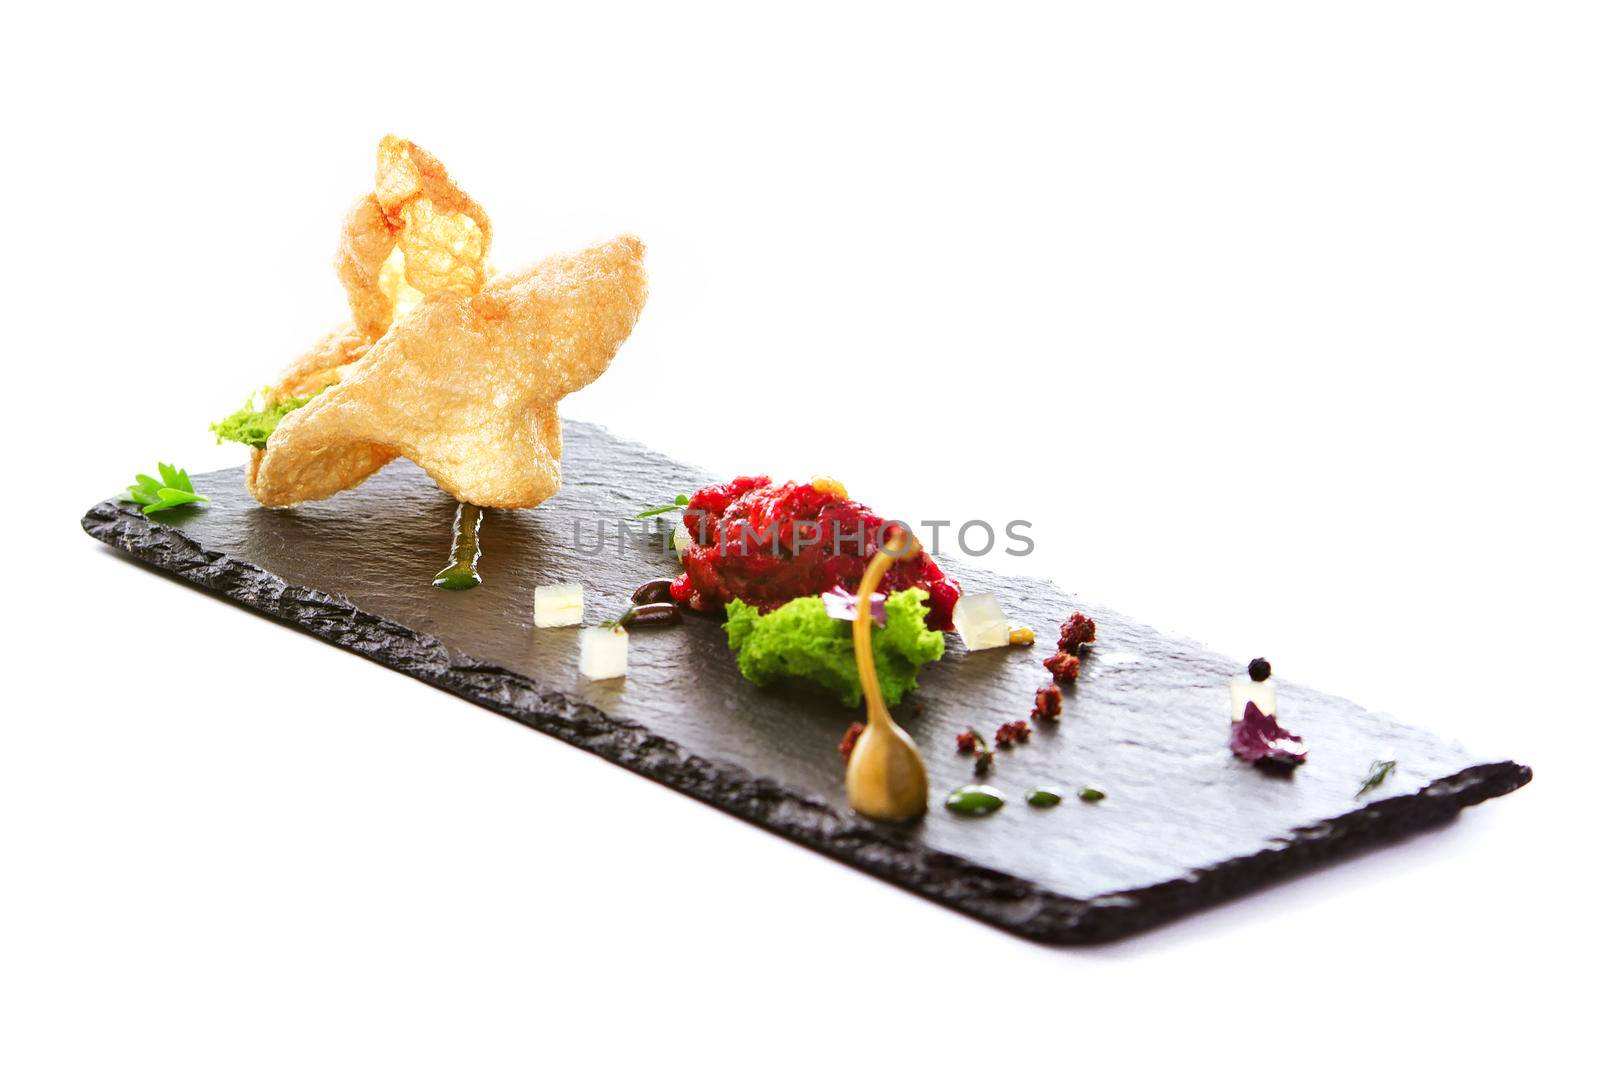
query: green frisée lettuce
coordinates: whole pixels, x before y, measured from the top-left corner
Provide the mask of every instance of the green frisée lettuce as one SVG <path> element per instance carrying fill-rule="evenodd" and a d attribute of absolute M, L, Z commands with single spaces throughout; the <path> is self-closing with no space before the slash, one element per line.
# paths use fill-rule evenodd
<path fill-rule="evenodd" d="M 851 624 L 831 616 L 821 596 L 798 598 L 764 615 L 758 609 L 737 599 L 728 604 L 725 630 L 744 677 L 757 685 L 766 685 L 785 677 L 808 679 L 839 695 L 842 703 L 853 707 L 862 701 L 863 691 L 855 663 Z M 876 671 L 885 702 L 892 707 L 915 687 L 918 669 L 941 658 L 945 648 L 943 635 L 925 627 L 927 591 L 917 588 L 891 593 L 885 602 L 886 623 L 871 630 Z"/>
<path fill-rule="evenodd" d="M 217 437 L 219 443 L 223 441 L 235 441 L 263 450 L 271 434 L 285 415 L 306 405 L 313 397 L 288 397 L 269 407 L 257 407 L 257 397 L 253 396 L 237 411 L 220 421 L 211 425 L 210 429 Z"/>

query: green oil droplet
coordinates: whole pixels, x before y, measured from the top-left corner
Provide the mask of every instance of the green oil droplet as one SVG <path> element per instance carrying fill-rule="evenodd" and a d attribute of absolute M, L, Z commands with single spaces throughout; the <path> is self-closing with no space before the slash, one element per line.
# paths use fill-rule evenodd
<path fill-rule="evenodd" d="M 1028 804 L 1035 807 L 1045 808 L 1057 806 L 1062 800 L 1061 793 L 1053 787 L 1039 787 L 1030 792 L 1026 798 Z"/>
<path fill-rule="evenodd" d="M 978 816 L 992 814 L 1004 805 L 1006 797 L 995 788 L 987 785 L 968 784 L 959 788 L 947 797 L 945 803 L 947 809 L 960 814 Z"/>

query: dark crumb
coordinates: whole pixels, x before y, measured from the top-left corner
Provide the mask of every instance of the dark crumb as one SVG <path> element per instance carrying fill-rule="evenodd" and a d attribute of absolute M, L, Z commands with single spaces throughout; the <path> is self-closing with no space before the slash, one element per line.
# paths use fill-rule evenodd
<path fill-rule="evenodd" d="M 847 729 L 837 747 L 842 759 L 848 761 L 853 751 L 855 744 L 865 728 L 865 724 L 861 722 L 853 722 Z"/>
<path fill-rule="evenodd" d="M 996 745 L 1003 747 L 1010 747 L 1014 742 L 1027 740 L 1031 733 L 1031 729 L 1026 720 L 1017 720 L 1002 725 L 997 731 L 995 738 Z"/>
<path fill-rule="evenodd" d="M 1057 683 L 1074 681 L 1078 678 L 1081 662 L 1078 656 L 1066 651 L 1060 651 L 1042 661 L 1043 665 L 1050 671 Z"/>
<path fill-rule="evenodd" d="M 992 767 L 994 754 L 992 750 L 986 748 L 978 752 L 974 767 L 974 772 L 976 776 L 981 776 L 987 773 Z"/>
<path fill-rule="evenodd" d="M 1263 682 L 1271 676 L 1271 664 L 1263 658 L 1255 658 L 1248 664 L 1248 674 L 1252 681 Z"/>
<path fill-rule="evenodd" d="M 923 713 L 923 708 L 919 701 L 909 700 L 903 706 L 906 711 L 914 717 L 920 717 Z"/>
<path fill-rule="evenodd" d="M 958 734 L 956 738 L 956 749 L 958 753 L 964 754 L 973 752 L 977 745 L 977 737 L 973 731 L 969 730 Z"/>
<path fill-rule="evenodd" d="M 1031 712 L 1031 717 L 1036 719 L 1055 720 L 1061 716 L 1063 695 L 1061 689 L 1054 683 L 1037 689 L 1033 708 Z"/>
<path fill-rule="evenodd" d="M 1094 621 L 1080 612 L 1074 612 L 1062 626 L 1058 647 L 1062 652 L 1078 653 L 1083 645 L 1095 642 L 1096 630 Z"/>

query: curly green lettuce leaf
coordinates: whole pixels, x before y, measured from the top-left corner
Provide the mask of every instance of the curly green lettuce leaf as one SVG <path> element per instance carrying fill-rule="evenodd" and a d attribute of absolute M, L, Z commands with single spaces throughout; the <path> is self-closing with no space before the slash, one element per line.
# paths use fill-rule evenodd
<path fill-rule="evenodd" d="M 306 405 L 313 397 L 288 397 L 271 407 L 257 408 L 254 395 L 239 410 L 209 427 L 219 441 L 235 441 L 263 450 L 271 434 L 285 415 Z"/>
<path fill-rule="evenodd" d="M 724 627 L 744 678 L 758 685 L 767 685 L 785 677 L 807 679 L 839 695 L 845 706 L 857 706 L 864 696 L 856 667 L 850 624 L 830 616 L 821 596 L 798 598 L 766 614 L 736 598 L 727 607 L 728 618 Z M 872 630 L 873 653 L 880 685 L 886 704 L 894 706 L 915 687 L 918 669 L 941 658 L 945 647 L 943 635 L 925 627 L 927 591 L 909 588 L 890 595 L 885 603 L 886 625 Z"/>

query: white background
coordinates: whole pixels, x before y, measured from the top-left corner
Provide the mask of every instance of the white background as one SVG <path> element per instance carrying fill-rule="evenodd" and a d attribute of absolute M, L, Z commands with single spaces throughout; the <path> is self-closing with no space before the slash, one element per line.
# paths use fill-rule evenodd
<path fill-rule="evenodd" d="M 1600 225 L 1596 20 L 1587 4 L 1384 3 L 1005 6 L 561 7 L 317 9 L 12 11 L 3 35 L 5 451 L 8 655 L 0 752 L 0 1060 L 15 1064 L 561 1063 L 613 1056 L 644 1062 L 1125 1062 L 1139 1054 L 1360 1063 L 1547 1052 L 1581 1035 L 1591 1004 L 1559 972 L 1592 959 L 1595 696 L 1595 421 Z M 1282 676 L 1340 693 L 1536 768 L 1534 784 L 1436 831 L 1105 949 L 1052 951 L 985 928 L 485 712 L 127 564 L 81 534 L 77 516 L 162 458 L 204 470 L 241 461 L 204 430 L 346 312 L 329 262 L 344 209 L 369 186 L 373 146 L 388 130 L 430 147 L 493 215 L 501 267 L 630 230 L 649 244 L 650 304 L 609 374 L 563 408 L 723 473 L 834 474 L 884 512 L 1032 519 L 1040 549 L 1023 567 L 1240 658 L 1268 654 Z"/>

